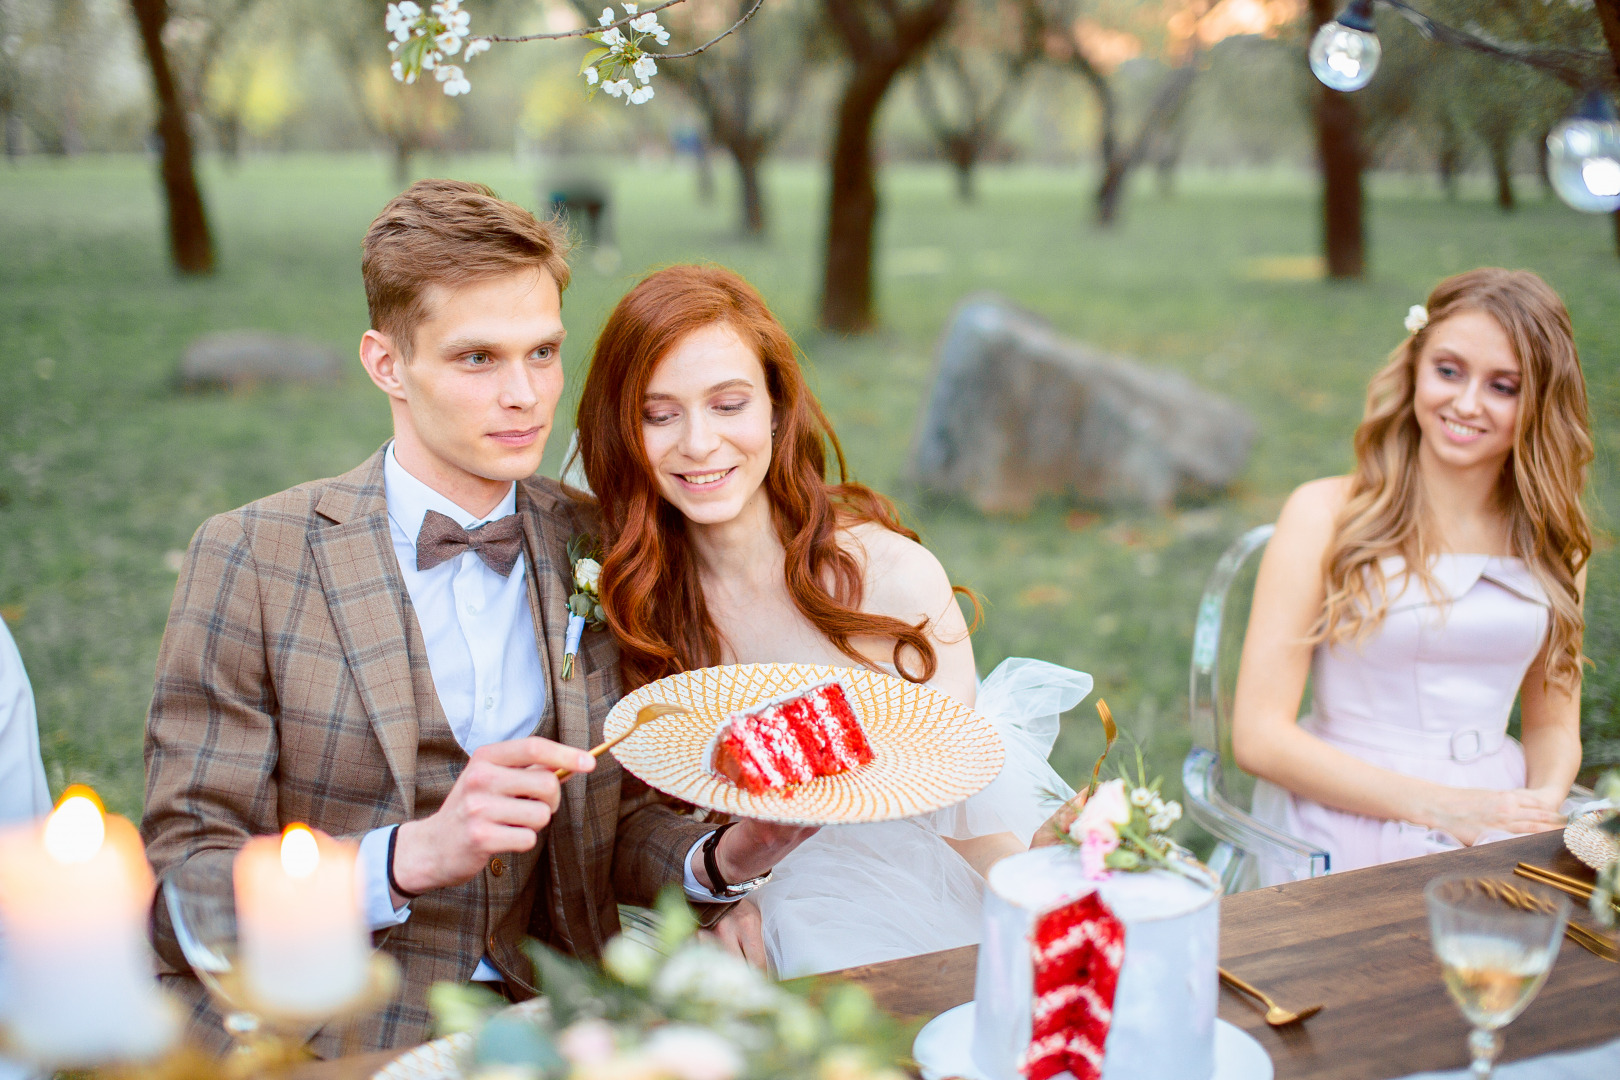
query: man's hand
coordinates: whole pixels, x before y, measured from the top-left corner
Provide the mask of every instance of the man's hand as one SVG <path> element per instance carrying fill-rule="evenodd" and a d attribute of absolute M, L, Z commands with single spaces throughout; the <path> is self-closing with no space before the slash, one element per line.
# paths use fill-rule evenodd
<path fill-rule="evenodd" d="M 737 902 L 710 930 L 702 932 L 726 950 L 745 959 L 748 963 L 762 970 L 767 970 L 767 955 L 763 941 L 761 913 L 755 904 L 746 899 Z"/>
<path fill-rule="evenodd" d="M 395 841 L 394 879 L 401 888 L 417 894 L 465 882 L 480 873 L 493 855 L 530 850 L 537 842 L 537 832 L 548 825 L 560 801 L 561 786 L 553 771 L 564 767 L 581 773 L 593 771 L 596 760 L 585 752 L 537 736 L 486 745 L 475 751 L 439 810 L 430 817 L 401 825 Z M 405 898 L 394 894 L 395 906 L 403 905 Z"/>
<path fill-rule="evenodd" d="M 1071 799 L 1060 807 L 1035 833 L 1030 844 L 1031 849 L 1059 843 L 1078 816 L 1088 797 L 1087 791 L 1083 788 Z"/>
<path fill-rule="evenodd" d="M 747 819 L 740 819 L 721 836 L 715 855 L 719 870 L 729 885 L 762 876 L 788 854 L 820 830 L 815 826 L 805 827 L 776 824 Z M 710 880 L 705 860 L 701 857 L 693 859 L 693 871 L 699 882 L 713 893 L 718 884 Z"/>

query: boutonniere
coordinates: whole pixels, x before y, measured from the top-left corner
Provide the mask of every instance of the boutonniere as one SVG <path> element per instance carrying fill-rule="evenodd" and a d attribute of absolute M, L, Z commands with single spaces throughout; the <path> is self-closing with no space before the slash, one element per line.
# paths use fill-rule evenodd
<path fill-rule="evenodd" d="M 599 593 L 601 565 L 598 559 L 599 551 L 595 539 L 584 535 L 572 538 L 566 546 L 575 590 L 568 599 L 569 616 L 565 641 L 565 654 L 562 673 L 562 679 L 571 679 L 575 659 L 585 629 L 602 629 L 606 624 Z"/>

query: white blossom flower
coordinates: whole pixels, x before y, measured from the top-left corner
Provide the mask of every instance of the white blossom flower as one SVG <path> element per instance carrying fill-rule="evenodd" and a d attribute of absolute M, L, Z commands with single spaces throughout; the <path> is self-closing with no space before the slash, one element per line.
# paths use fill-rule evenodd
<path fill-rule="evenodd" d="M 1139 787 L 1131 791 L 1130 801 L 1132 805 L 1138 808 L 1146 808 L 1152 800 L 1153 796 L 1151 789 Z"/>
<path fill-rule="evenodd" d="M 605 81 L 602 85 L 603 90 L 613 97 L 619 97 L 632 92 L 632 83 L 627 79 Z"/>
<path fill-rule="evenodd" d="M 615 21 L 613 11 L 611 7 L 605 7 L 602 12 L 599 18 L 599 25 L 606 27 Z"/>
<path fill-rule="evenodd" d="M 610 940 L 603 952 L 603 965 L 612 974 L 626 984 L 632 986 L 646 986 L 658 968 L 659 954 L 645 944 L 622 934 Z"/>
<path fill-rule="evenodd" d="M 614 52 L 622 52 L 627 39 L 618 27 L 611 27 L 599 36 L 600 41 Z"/>
<path fill-rule="evenodd" d="M 683 1024 L 670 1024 L 655 1030 L 642 1049 L 666 1074 L 678 1080 L 734 1080 L 743 1070 L 744 1060 L 737 1048 L 721 1035 L 706 1028 Z"/>
<path fill-rule="evenodd" d="M 469 92 L 471 88 L 470 83 L 465 77 L 460 67 L 453 65 L 446 65 L 438 68 L 435 74 L 438 81 L 444 84 L 443 90 L 447 96 L 455 96 Z"/>
<path fill-rule="evenodd" d="M 643 85 L 649 83 L 652 77 L 657 74 L 658 69 L 655 61 L 651 56 L 643 55 L 632 65 L 632 73 L 639 78 Z"/>
<path fill-rule="evenodd" d="M 1166 831 L 1173 823 L 1164 812 L 1149 817 L 1149 828 L 1152 833 L 1160 833 Z"/>
<path fill-rule="evenodd" d="M 394 78 L 398 81 L 402 81 L 408 85 L 415 81 L 415 74 L 413 73 L 407 76 L 403 69 L 403 65 L 401 61 L 395 60 L 391 65 L 391 71 Z"/>
<path fill-rule="evenodd" d="M 421 67 L 423 71 L 433 70 L 437 65 L 438 60 L 441 58 L 436 50 L 428 50 L 423 54 Z"/>
<path fill-rule="evenodd" d="M 652 87 L 648 86 L 644 86 L 630 92 L 627 97 L 627 104 L 642 104 L 651 99 L 654 95 L 654 91 Z"/>
<path fill-rule="evenodd" d="M 1181 818 L 1182 814 L 1182 808 L 1178 801 L 1172 800 L 1165 803 L 1164 813 L 1169 819 L 1172 824 Z"/>
<path fill-rule="evenodd" d="M 434 37 L 435 44 L 444 55 L 455 55 L 461 48 L 462 38 L 452 33 L 447 32 Z"/>
<path fill-rule="evenodd" d="M 1415 334 L 1427 326 L 1428 322 L 1428 313 L 1424 305 L 1411 305 L 1403 323 L 1410 334 Z"/>
<path fill-rule="evenodd" d="M 489 38 L 474 38 L 468 41 L 463 52 L 464 60 L 469 60 L 490 48 L 492 43 Z"/>
<path fill-rule="evenodd" d="M 775 1004 L 779 991 L 764 975 L 744 960 L 712 945 L 696 943 L 685 946 L 669 959 L 654 978 L 651 987 L 653 998 L 663 1002 L 687 1001 L 719 1007 L 737 1014 L 764 1012 Z"/>
<path fill-rule="evenodd" d="M 411 35 L 411 31 L 421 14 L 421 8 L 412 0 L 400 0 L 400 3 L 389 3 L 384 27 L 400 42 L 406 41 Z"/>
<path fill-rule="evenodd" d="M 1154 795 L 1147 808 L 1149 816 L 1156 816 L 1162 814 L 1164 810 L 1165 804 L 1161 797 Z"/>
<path fill-rule="evenodd" d="M 621 5 L 626 14 L 633 15 L 637 14 L 638 10 L 638 3 L 622 3 Z"/>
<path fill-rule="evenodd" d="M 650 12 L 629 21 L 629 27 L 637 33 L 654 35 L 660 45 L 667 45 L 669 41 L 668 32 L 659 23 L 656 13 Z"/>
<path fill-rule="evenodd" d="M 595 86 L 599 81 L 599 76 L 598 69 L 593 66 L 585 69 L 583 75 L 588 85 Z"/>

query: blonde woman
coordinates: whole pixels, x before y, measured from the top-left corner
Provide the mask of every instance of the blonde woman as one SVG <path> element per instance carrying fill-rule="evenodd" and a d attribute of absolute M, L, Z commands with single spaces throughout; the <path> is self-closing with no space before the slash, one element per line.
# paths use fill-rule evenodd
<path fill-rule="evenodd" d="M 1447 278 L 1407 318 L 1408 337 L 1373 380 L 1355 442 L 1355 474 L 1309 482 L 1290 495 L 1261 564 L 1236 687 L 1233 748 L 1239 765 L 1262 779 L 1255 796 L 1255 813 L 1330 853 L 1332 870 L 1345 870 L 1562 826 L 1561 807 L 1580 764 L 1579 711 L 1584 584 L 1592 534 L 1580 499 L 1592 453 L 1584 382 L 1566 308 L 1548 285 L 1533 273 L 1486 268 Z M 1506 734 L 1515 699 L 1520 703 L 1522 745 Z M 1296 721 L 1308 675 L 1314 688 L 1310 714 Z"/>

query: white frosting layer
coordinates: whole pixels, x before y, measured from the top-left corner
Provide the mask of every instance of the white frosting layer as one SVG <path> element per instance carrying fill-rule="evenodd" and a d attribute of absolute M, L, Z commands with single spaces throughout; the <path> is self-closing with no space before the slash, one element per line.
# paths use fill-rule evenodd
<path fill-rule="evenodd" d="M 975 1063 L 993 1080 L 1022 1080 L 1015 1062 L 1031 1040 L 1032 972 L 1030 937 L 1037 916 L 1095 890 L 1125 926 L 1125 957 L 1117 987 L 1102 1073 L 1103 1080 L 1209 1080 L 1213 1073 L 1218 951 L 1218 903 L 1212 890 L 1171 872 L 1117 873 L 1098 883 L 1084 878 L 1077 852 L 1065 846 L 1050 846 L 1009 857 L 996 864 L 989 875 L 976 984 Z"/>

